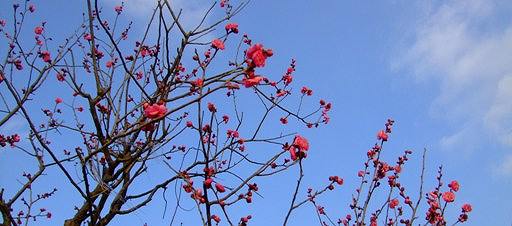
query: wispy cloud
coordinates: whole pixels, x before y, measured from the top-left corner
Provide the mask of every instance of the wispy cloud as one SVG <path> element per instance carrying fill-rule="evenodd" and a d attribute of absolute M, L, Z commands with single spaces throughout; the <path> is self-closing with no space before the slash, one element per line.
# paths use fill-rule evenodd
<path fill-rule="evenodd" d="M 434 80 L 439 82 L 440 86 L 439 93 L 432 104 L 431 111 L 434 116 L 446 121 L 458 129 L 451 134 L 446 135 L 439 144 L 446 149 L 475 146 L 476 141 L 475 137 L 480 137 L 484 134 L 490 137 L 496 137 L 501 144 L 512 146 L 512 22 L 500 20 L 501 7 L 510 3 L 494 1 L 476 0 L 468 1 L 443 1 L 441 5 L 430 10 L 425 19 L 420 22 L 415 33 L 415 40 L 409 45 L 405 46 L 405 52 L 398 60 L 399 67 L 409 69 L 421 80 Z"/>
<path fill-rule="evenodd" d="M 509 155 L 508 154 L 498 166 L 494 167 L 494 174 L 497 176 L 511 176 L 512 174 L 512 154 Z"/>

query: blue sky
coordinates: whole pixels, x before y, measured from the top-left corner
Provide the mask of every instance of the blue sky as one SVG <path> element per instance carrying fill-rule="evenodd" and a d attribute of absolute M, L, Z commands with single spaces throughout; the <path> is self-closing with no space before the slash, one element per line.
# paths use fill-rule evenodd
<path fill-rule="evenodd" d="M 362 166 L 366 151 L 375 141 L 375 135 L 389 116 L 396 120 L 395 129 L 386 150 L 397 155 L 407 148 L 416 151 L 405 170 L 404 183 L 411 184 L 411 188 L 417 187 L 421 149 L 427 148 L 427 188 L 432 188 L 437 166 L 444 165 L 446 181 L 457 179 L 462 186 L 457 196 L 456 206 L 451 213 L 454 220 L 460 205 L 466 202 L 472 203 L 474 210 L 467 225 L 508 225 L 512 222 L 509 192 L 512 188 L 512 64 L 510 54 L 512 50 L 512 2 L 499 0 L 437 1 L 383 1 L 366 3 L 329 0 L 321 1 L 281 1 L 255 0 L 238 16 L 233 19 L 244 33 L 274 50 L 275 56 L 270 59 L 267 73 L 280 75 L 293 56 L 297 61 L 296 83 L 305 84 L 314 90 L 315 96 L 324 98 L 334 103 L 330 124 L 318 130 L 302 132 L 309 139 L 312 147 L 305 165 L 306 171 L 305 185 L 320 185 L 331 175 L 339 175 L 347 180 L 343 188 L 320 199 L 328 212 L 335 216 L 344 216 L 349 210 L 350 197 L 356 185 L 356 173 Z M 262 188 L 269 187 L 245 212 L 254 212 L 253 225 L 276 225 L 281 223 L 287 204 L 274 202 L 284 197 L 287 201 L 297 172 L 291 170 L 274 181 L 258 181 Z M 49 32 L 66 34 L 79 24 L 83 6 L 74 1 L 33 1 L 38 7 L 37 15 L 47 20 Z M 161 225 L 162 220 L 161 199 L 133 216 L 121 217 L 119 223 L 134 222 L 138 225 L 147 222 L 151 225 Z M 150 0 L 128 0 L 124 14 L 139 24 L 144 24 L 151 9 Z M 196 21 L 208 6 L 195 1 L 180 0 L 175 3 L 182 7 L 189 21 Z M 313 225 L 316 219 L 310 205 L 295 212 L 296 217 L 290 225 Z M 22 158 L 2 151 L 0 155 L 0 171 L 5 172 L 20 171 L 9 157 Z M 54 218 L 47 225 L 59 224 L 69 211 L 53 204 Z M 19 129 L 18 122 L 14 121 L 0 129 L 1 132 Z M 11 16 L 10 7 L 0 7 L 0 18 Z M 105 8 L 110 9 L 121 1 L 104 0 Z M 64 192 L 56 194 L 56 200 L 63 201 L 71 197 Z M 1 173 L 0 184 L 10 183 L 10 176 Z M 49 183 L 56 182 L 51 178 L 45 178 Z M 244 209 L 236 214 L 244 215 Z"/>

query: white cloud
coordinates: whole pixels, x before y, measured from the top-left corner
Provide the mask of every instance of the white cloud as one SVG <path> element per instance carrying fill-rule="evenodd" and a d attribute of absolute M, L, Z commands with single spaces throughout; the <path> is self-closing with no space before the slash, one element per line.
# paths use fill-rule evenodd
<path fill-rule="evenodd" d="M 496 134 L 501 141 L 506 144 L 512 146 L 512 83 L 512 74 L 504 77 L 499 81 L 494 101 L 490 109 L 488 110 L 484 119 L 484 124 L 489 128 L 496 132 Z"/>
<path fill-rule="evenodd" d="M 458 130 L 440 140 L 440 145 L 447 149 L 470 143 L 474 143 L 475 137 L 482 133 L 496 137 L 504 144 L 512 146 L 512 23 L 502 24 L 497 15 L 501 8 L 496 6 L 506 4 L 502 2 L 478 0 L 454 1 L 444 2 L 427 15 L 426 19 L 421 21 L 415 33 L 416 35 L 414 42 L 406 48 L 405 54 L 398 59 L 400 67 L 404 67 L 412 70 L 419 80 L 435 80 L 440 82 L 439 92 L 432 105 L 431 111 L 434 116 L 442 119 L 455 126 Z"/>
<path fill-rule="evenodd" d="M 512 155 L 507 155 L 509 156 L 506 156 L 500 164 L 500 165 L 494 168 L 494 172 L 495 176 L 500 176 L 505 175 L 503 176 L 508 176 L 512 175 Z"/>

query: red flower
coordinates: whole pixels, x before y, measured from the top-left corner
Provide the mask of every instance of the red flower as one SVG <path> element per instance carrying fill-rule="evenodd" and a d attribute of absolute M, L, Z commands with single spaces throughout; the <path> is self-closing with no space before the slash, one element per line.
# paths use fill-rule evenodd
<path fill-rule="evenodd" d="M 212 185 L 213 179 L 211 178 L 207 178 L 204 182 L 204 186 L 207 188 L 211 188 L 211 183 Z"/>
<path fill-rule="evenodd" d="M 187 127 L 193 127 L 193 123 L 191 121 L 187 121 L 186 124 Z"/>
<path fill-rule="evenodd" d="M 14 143 L 19 142 L 21 138 L 20 137 L 18 134 L 15 134 L 11 136 L 12 143 Z"/>
<path fill-rule="evenodd" d="M 115 6 L 115 8 L 114 8 L 118 15 L 119 14 L 123 11 L 123 6 L 121 5 L 117 5 L 119 6 Z"/>
<path fill-rule="evenodd" d="M 286 76 L 285 74 L 282 78 L 285 84 L 286 85 L 292 84 L 291 83 L 293 80 L 293 76 L 288 74 Z"/>
<path fill-rule="evenodd" d="M 144 109 L 144 115 L 148 118 L 158 118 L 164 116 L 167 112 L 167 108 L 162 104 L 151 104 L 145 103 L 143 107 Z"/>
<path fill-rule="evenodd" d="M 382 130 L 380 130 L 377 135 L 378 140 L 387 141 L 388 139 L 388 134 L 384 133 L 386 132 Z"/>
<path fill-rule="evenodd" d="M 330 176 L 329 179 L 329 181 L 335 182 L 339 185 L 343 185 L 344 181 L 343 179 L 338 176 Z"/>
<path fill-rule="evenodd" d="M 446 192 L 442 194 L 442 197 L 445 202 L 453 202 L 455 199 L 455 194 L 452 192 Z"/>
<path fill-rule="evenodd" d="M 35 27 L 34 32 L 35 34 L 40 35 L 43 33 L 44 29 L 44 28 L 40 26 L 36 26 L 38 27 Z"/>
<path fill-rule="evenodd" d="M 208 105 L 208 110 L 211 112 L 216 112 L 217 110 L 214 104 L 209 102 Z"/>
<path fill-rule="evenodd" d="M 397 173 L 399 173 L 403 170 L 402 169 L 400 165 L 398 165 L 394 167 L 394 171 Z"/>
<path fill-rule="evenodd" d="M 294 160 L 295 160 L 299 157 L 305 157 L 305 150 L 306 152 L 309 148 L 309 144 L 307 140 L 303 137 L 299 135 L 296 135 L 292 144 L 292 145 L 289 150 L 290 150 L 291 159 Z"/>
<path fill-rule="evenodd" d="M 279 89 L 281 90 L 275 91 L 277 92 L 276 96 L 279 97 L 285 96 L 285 95 L 289 93 L 285 90 Z"/>
<path fill-rule="evenodd" d="M 43 41 L 39 39 L 40 38 L 36 36 L 35 38 L 36 40 L 36 44 L 40 46 L 42 46 L 43 45 Z"/>
<path fill-rule="evenodd" d="M 252 217 L 253 216 L 249 215 L 245 217 L 243 217 L 241 218 L 241 222 L 245 224 L 241 224 L 243 225 L 247 225 L 246 224 Z"/>
<path fill-rule="evenodd" d="M 301 93 L 305 95 L 310 96 L 312 95 L 313 91 L 307 87 L 304 86 L 303 88 L 302 86 Z"/>
<path fill-rule="evenodd" d="M 97 58 L 100 59 L 104 56 L 104 53 L 102 51 L 95 48 L 94 51 Z"/>
<path fill-rule="evenodd" d="M 259 84 L 263 78 L 264 77 L 258 76 L 257 76 L 253 78 L 244 78 L 242 81 L 245 87 L 248 88 L 256 85 L 260 85 Z"/>
<path fill-rule="evenodd" d="M 91 41 L 92 39 L 92 38 L 91 34 L 86 34 L 83 36 L 86 41 Z"/>
<path fill-rule="evenodd" d="M 211 46 L 216 49 L 224 50 L 225 48 L 225 46 L 222 40 L 218 39 L 214 39 L 212 42 Z"/>
<path fill-rule="evenodd" d="M 55 103 L 58 104 L 62 103 L 64 101 L 59 97 L 58 96 L 55 100 Z"/>
<path fill-rule="evenodd" d="M 234 23 L 230 23 L 226 25 L 225 28 L 226 32 L 230 33 L 229 32 L 237 33 L 239 32 L 238 28 L 238 24 Z"/>
<path fill-rule="evenodd" d="M 216 215 L 212 215 L 211 218 L 217 223 L 219 223 L 221 221 L 220 217 Z"/>
<path fill-rule="evenodd" d="M 393 209 L 397 206 L 398 206 L 399 202 L 399 200 L 397 199 L 392 199 L 391 201 L 390 199 L 389 206 L 392 210 Z"/>
<path fill-rule="evenodd" d="M 472 211 L 472 207 L 471 205 L 466 203 L 466 205 L 465 203 L 462 207 L 462 211 L 468 213 L 466 212 L 470 212 Z"/>
<path fill-rule="evenodd" d="M 239 132 L 235 130 L 231 130 L 229 128 L 227 131 L 227 137 L 229 138 L 233 137 L 234 138 L 238 138 L 239 136 Z"/>
<path fill-rule="evenodd" d="M 136 76 L 137 80 L 139 80 L 143 78 L 143 72 L 142 71 L 138 71 L 137 73 L 136 71 Z"/>
<path fill-rule="evenodd" d="M 112 68 L 110 67 L 114 66 L 114 61 L 110 60 L 106 62 L 106 67 L 108 68 Z"/>
<path fill-rule="evenodd" d="M 215 188 L 216 186 L 216 190 L 221 193 L 225 192 L 226 191 L 223 185 L 219 183 L 216 183 Z"/>
<path fill-rule="evenodd" d="M 344 182 L 343 178 L 335 178 L 335 182 L 339 185 L 343 185 Z"/>
<path fill-rule="evenodd" d="M 58 81 L 63 82 L 65 79 L 65 75 L 62 73 L 61 72 L 57 73 L 57 77 L 56 75 Z"/>
<path fill-rule="evenodd" d="M 203 85 L 203 79 L 199 78 L 193 81 L 191 81 L 191 84 L 195 87 L 202 87 Z"/>
<path fill-rule="evenodd" d="M 35 9 L 36 11 L 35 5 L 31 4 L 29 6 L 29 8 L 28 8 L 31 13 L 35 12 Z"/>
<path fill-rule="evenodd" d="M 455 181 L 451 181 L 451 183 L 447 186 L 452 190 L 456 192 L 459 190 L 459 186 L 460 187 L 458 182 L 454 180 Z"/>
<path fill-rule="evenodd" d="M 43 60 L 45 62 L 50 63 L 51 61 L 51 57 L 49 52 L 47 51 L 42 51 L 40 54 L 40 56 Z"/>
<path fill-rule="evenodd" d="M 263 49 L 263 45 L 261 44 L 255 44 L 248 49 L 246 53 L 247 60 L 249 60 L 250 66 L 253 67 L 261 67 L 265 66 L 265 64 L 266 58 L 272 56 L 273 54 L 272 50 L 268 49 Z"/>
<path fill-rule="evenodd" d="M 309 148 L 309 144 L 307 140 L 303 137 L 299 135 L 296 135 L 294 141 L 293 145 L 297 146 L 300 150 L 305 151 L 307 151 Z"/>

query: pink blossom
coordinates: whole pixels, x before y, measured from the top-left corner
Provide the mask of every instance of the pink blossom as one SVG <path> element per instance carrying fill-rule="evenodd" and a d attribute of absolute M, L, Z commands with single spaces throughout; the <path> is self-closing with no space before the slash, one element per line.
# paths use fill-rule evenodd
<path fill-rule="evenodd" d="M 224 50 L 225 48 L 225 46 L 222 40 L 218 39 L 214 39 L 212 42 L 211 46 L 216 49 Z"/>
<path fill-rule="evenodd" d="M 35 34 L 40 35 L 43 33 L 44 29 L 44 28 L 40 26 L 36 26 L 38 27 L 35 27 L 34 32 Z"/>

